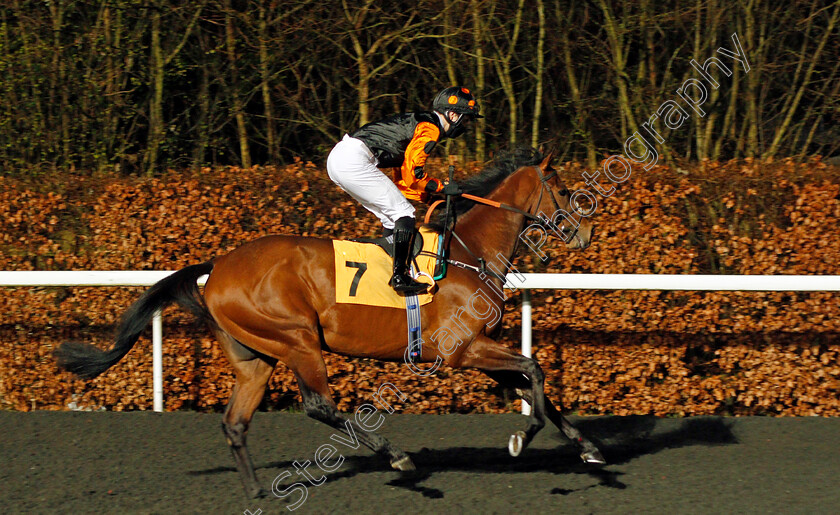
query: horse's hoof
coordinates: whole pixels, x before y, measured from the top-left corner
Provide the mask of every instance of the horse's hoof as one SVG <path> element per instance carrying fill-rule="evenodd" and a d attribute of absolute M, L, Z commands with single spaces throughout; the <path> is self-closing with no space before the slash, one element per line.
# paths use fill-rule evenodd
<path fill-rule="evenodd" d="M 406 456 L 398 460 L 390 463 L 393 469 L 406 472 L 417 470 L 411 459 L 407 456 Z"/>
<path fill-rule="evenodd" d="M 581 453 L 581 458 L 583 462 L 588 464 L 605 465 L 606 461 L 598 449 L 594 451 L 588 451 Z"/>
<path fill-rule="evenodd" d="M 511 435 L 508 445 L 508 449 L 511 456 L 515 457 L 519 456 L 524 449 L 526 445 L 525 440 L 526 434 L 522 431 L 518 431 Z"/>

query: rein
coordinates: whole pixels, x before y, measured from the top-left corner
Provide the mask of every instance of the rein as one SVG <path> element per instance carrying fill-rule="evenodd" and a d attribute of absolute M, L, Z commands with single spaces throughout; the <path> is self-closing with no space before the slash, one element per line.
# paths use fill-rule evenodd
<path fill-rule="evenodd" d="M 531 220 L 540 221 L 539 217 L 533 215 L 525 211 L 513 206 L 470 194 L 462 193 L 461 196 L 468 199 L 493 207 L 515 212 L 522 215 Z"/>
<path fill-rule="evenodd" d="M 490 275 L 504 283 L 506 278 L 487 268 L 485 260 L 472 252 L 462 239 L 458 236 L 453 227 L 450 233 L 467 252 L 473 258 L 479 263 L 478 267 L 447 258 L 443 255 L 444 249 L 440 249 L 442 254 L 420 253 L 426 255 L 431 255 L 457 267 L 471 270 L 477 273 Z M 527 219 L 542 224 L 546 222 L 544 219 L 511 205 L 495 201 L 482 197 L 462 192 L 461 196 L 475 202 L 499 209 L 507 210 L 522 215 Z M 539 205 L 544 193 L 549 195 L 557 211 L 561 209 L 554 193 L 546 182 L 558 174 L 556 170 L 547 175 L 543 174 L 539 166 L 533 166 L 540 178 L 541 185 L 540 194 L 534 206 Z M 444 200 L 437 200 L 430 207 L 424 219 L 424 223 L 428 224 L 432 213 L 438 205 L 444 202 Z M 576 238 L 583 215 L 578 214 L 578 219 L 573 232 L 569 239 Z M 449 210 L 449 202 L 447 197 L 447 210 L 446 217 L 448 226 Z M 518 246 L 518 240 L 514 247 L 514 255 Z M 559 227 L 562 231 L 565 226 Z M 445 225 L 444 232 L 448 229 Z"/>
<path fill-rule="evenodd" d="M 540 218 L 523 210 L 511 205 L 495 201 L 482 197 L 461 192 L 460 196 L 467 199 L 496 208 L 508 210 L 522 215 L 528 219 L 533 221 L 542 222 Z M 556 199 L 547 184 L 547 181 L 555 176 L 558 172 L 554 171 L 548 175 L 544 175 L 538 166 L 534 166 L 540 175 L 541 183 L 545 191 L 548 191 L 556 208 L 560 209 Z M 424 223 L 430 223 L 431 213 L 445 200 L 437 200 L 431 205 L 424 218 Z M 542 191 L 537 202 L 537 205 L 542 197 Z"/>

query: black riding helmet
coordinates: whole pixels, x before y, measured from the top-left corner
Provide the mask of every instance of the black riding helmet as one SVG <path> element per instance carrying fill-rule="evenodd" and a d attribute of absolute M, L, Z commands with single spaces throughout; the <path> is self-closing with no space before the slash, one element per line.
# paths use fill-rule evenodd
<path fill-rule="evenodd" d="M 480 111 L 480 107 L 473 96 L 468 89 L 463 87 L 453 86 L 444 89 L 436 95 L 433 101 L 433 110 L 437 111 L 445 115 L 450 111 L 475 118 L 481 118 Z M 457 122 L 452 122 L 447 119 L 450 124 L 449 130 L 444 135 L 450 139 L 463 133 L 465 129 L 462 126 L 463 116 L 460 116 Z"/>

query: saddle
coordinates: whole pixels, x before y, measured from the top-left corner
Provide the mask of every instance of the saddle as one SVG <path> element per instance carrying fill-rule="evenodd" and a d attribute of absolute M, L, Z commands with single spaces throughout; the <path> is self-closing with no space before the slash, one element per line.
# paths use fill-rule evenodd
<path fill-rule="evenodd" d="M 334 240 L 336 283 L 336 303 L 344 303 L 397 308 L 406 310 L 408 335 L 407 356 L 412 360 L 422 359 L 422 323 L 420 306 L 432 302 L 435 288 L 431 288 L 423 293 L 406 295 L 395 293 L 388 283 L 392 267 L 391 262 L 394 252 L 393 235 L 387 237 L 373 238 L 360 238 L 344 241 Z M 413 248 L 411 250 L 412 273 L 421 272 L 433 281 L 440 279 L 445 275 L 445 262 L 436 257 L 442 241 L 442 236 L 424 225 L 415 235 Z"/>
<path fill-rule="evenodd" d="M 393 236 L 373 239 L 333 240 L 335 260 L 336 292 L 336 302 L 406 309 L 406 295 L 399 294 L 392 289 L 389 283 L 393 268 L 393 241 Z M 434 282 L 442 276 L 443 261 L 436 258 L 441 236 L 427 227 L 421 227 L 412 250 L 412 273 L 428 276 L 420 282 Z M 435 288 L 418 295 L 419 306 L 432 301 Z"/>

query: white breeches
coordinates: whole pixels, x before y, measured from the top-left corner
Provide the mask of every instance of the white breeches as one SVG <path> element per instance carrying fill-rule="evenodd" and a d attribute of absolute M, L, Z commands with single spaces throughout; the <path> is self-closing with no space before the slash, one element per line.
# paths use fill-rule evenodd
<path fill-rule="evenodd" d="M 330 179 L 360 203 L 365 208 L 377 216 L 385 228 L 393 230 L 396 220 L 403 217 L 414 217 L 415 209 L 395 185 L 377 166 L 378 162 L 372 153 L 362 141 L 345 134 L 344 138 L 331 151 L 327 160 L 327 169 Z"/>

